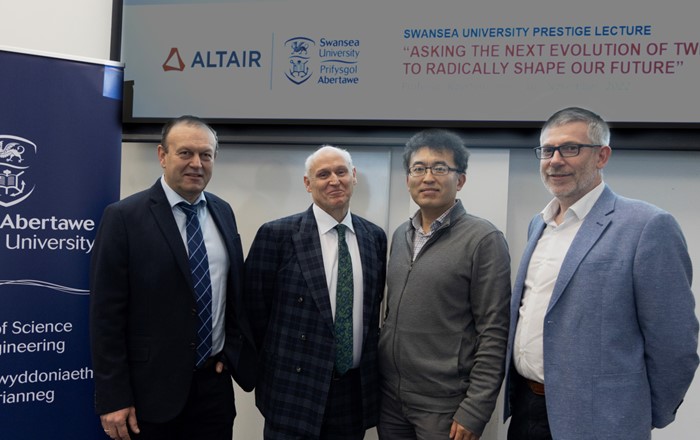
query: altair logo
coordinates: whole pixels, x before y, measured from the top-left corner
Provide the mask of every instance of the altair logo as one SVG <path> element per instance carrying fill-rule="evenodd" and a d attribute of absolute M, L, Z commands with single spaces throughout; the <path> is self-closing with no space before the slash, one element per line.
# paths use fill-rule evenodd
<path fill-rule="evenodd" d="M 173 47 L 170 52 L 166 60 L 163 64 L 162 67 L 164 71 L 183 71 L 185 67 L 184 63 L 177 48 Z"/>
<path fill-rule="evenodd" d="M 206 51 L 195 51 L 189 64 L 190 69 L 233 68 L 261 68 L 261 52 L 257 50 L 210 50 Z M 178 48 L 172 47 L 162 67 L 165 72 L 172 71 L 184 71 L 187 65 L 184 61 Z"/>

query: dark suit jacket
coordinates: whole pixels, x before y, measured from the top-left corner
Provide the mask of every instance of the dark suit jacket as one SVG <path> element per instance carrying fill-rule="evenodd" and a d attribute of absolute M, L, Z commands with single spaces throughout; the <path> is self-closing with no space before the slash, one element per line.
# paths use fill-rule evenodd
<path fill-rule="evenodd" d="M 183 409 L 188 393 L 195 364 L 197 316 L 187 252 L 159 179 L 150 189 L 133 195 L 106 208 L 98 230 L 92 257 L 91 273 L 90 330 L 95 386 L 95 407 L 98 415 L 135 405 L 138 418 L 153 422 L 163 422 L 171 419 Z M 244 390 L 251 391 L 255 381 L 255 351 L 250 328 L 242 303 L 243 260 L 241 243 L 232 209 L 226 202 L 212 194 L 206 193 L 208 209 L 224 240 L 230 261 L 227 290 L 224 360 L 234 377 Z"/>
<path fill-rule="evenodd" d="M 267 223 L 260 228 L 246 260 L 246 300 L 256 341 L 261 346 L 259 379 L 256 388 L 256 404 L 268 423 L 302 436 L 318 437 L 321 427 L 334 367 L 335 352 L 333 320 L 317 226 L 312 208 L 304 212 Z M 360 367 L 363 407 L 363 421 L 365 429 L 376 425 L 378 413 L 378 389 L 377 350 L 379 311 L 384 289 L 387 242 L 385 233 L 379 227 L 353 214 L 353 222 L 362 263 L 364 304 L 363 317 L 364 342 Z"/>

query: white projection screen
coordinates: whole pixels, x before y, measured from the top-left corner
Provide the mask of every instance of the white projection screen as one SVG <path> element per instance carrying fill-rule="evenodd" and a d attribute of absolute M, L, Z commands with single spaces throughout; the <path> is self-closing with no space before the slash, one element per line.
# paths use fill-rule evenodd
<path fill-rule="evenodd" d="M 605 110 L 606 120 L 627 123 L 695 124 L 699 123 L 700 79 L 700 2 L 692 0 L 641 1 L 615 0 L 576 2 L 541 0 L 470 2 L 451 0 L 418 1 L 414 0 L 244 0 L 124 0 L 122 42 L 128 115 L 135 121 L 167 118 L 190 112 L 214 120 L 306 121 L 464 121 L 523 122 L 543 120 L 556 109 L 573 105 Z"/>

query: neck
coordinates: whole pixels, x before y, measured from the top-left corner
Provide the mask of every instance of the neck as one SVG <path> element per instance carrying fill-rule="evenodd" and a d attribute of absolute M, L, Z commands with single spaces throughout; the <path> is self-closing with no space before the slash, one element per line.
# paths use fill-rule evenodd
<path fill-rule="evenodd" d="M 420 209 L 421 217 L 421 225 L 424 232 L 428 232 L 430 229 L 430 227 L 435 220 L 454 207 L 458 203 L 455 199 L 455 202 L 446 209 L 439 212 L 435 210 L 427 210 L 422 208 Z"/>
<path fill-rule="evenodd" d="M 553 219 L 556 224 L 559 225 L 561 224 L 564 218 L 564 215 L 568 207 L 564 207 L 564 206 L 560 201 L 559 205 L 559 209 L 557 213 L 554 217 Z"/>
<path fill-rule="evenodd" d="M 330 215 L 339 223 L 341 223 L 346 216 L 350 208 L 346 207 L 345 208 L 341 208 L 335 209 L 329 212 L 325 211 Z"/>
<path fill-rule="evenodd" d="M 424 233 L 430 232 L 430 228 L 433 222 L 442 215 L 445 211 L 439 213 L 427 211 L 421 209 L 421 225 Z"/>

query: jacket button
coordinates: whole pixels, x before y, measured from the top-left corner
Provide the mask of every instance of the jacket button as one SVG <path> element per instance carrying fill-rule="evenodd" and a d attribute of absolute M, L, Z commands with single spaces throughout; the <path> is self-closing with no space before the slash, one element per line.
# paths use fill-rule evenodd
<path fill-rule="evenodd" d="M 304 302 L 304 298 L 301 296 L 299 296 L 297 301 L 300 303 L 303 303 Z"/>
<path fill-rule="evenodd" d="M 301 367 L 296 367 L 295 371 L 298 373 L 301 373 L 302 369 Z"/>
<path fill-rule="evenodd" d="M 192 349 L 196 349 L 196 343 L 192 342 L 191 344 L 190 342 L 190 348 Z"/>
<path fill-rule="evenodd" d="M 307 340 L 307 336 L 304 334 L 303 333 L 300 337 L 300 338 L 302 341 L 306 341 Z"/>

